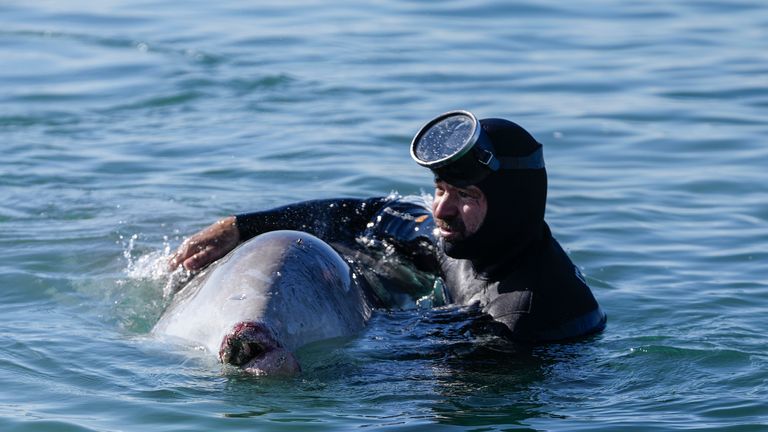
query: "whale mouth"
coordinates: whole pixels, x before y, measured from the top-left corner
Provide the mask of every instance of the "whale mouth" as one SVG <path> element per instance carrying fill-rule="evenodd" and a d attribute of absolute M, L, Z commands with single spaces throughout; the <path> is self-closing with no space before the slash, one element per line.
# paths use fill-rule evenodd
<path fill-rule="evenodd" d="M 224 337 L 219 352 L 219 357 L 222 363 L 238 366 L 245 371 L 257 375 L 292 375 L 301 371 L 300 366 L 292 353 L 284 348 L 274 336 L 272 331 L 263 323 L 255 322 L 242 322 L 235 325 L 231 331 Z"/>

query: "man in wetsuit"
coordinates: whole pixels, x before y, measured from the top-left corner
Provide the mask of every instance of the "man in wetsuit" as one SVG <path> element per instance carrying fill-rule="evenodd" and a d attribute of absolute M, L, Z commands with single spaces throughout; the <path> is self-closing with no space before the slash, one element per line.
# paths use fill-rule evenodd
<path fill-rule="evenodd" d="M 171 260 L 171 266 L 197 270 L 223 256 L 240 243 L 261 233 L 281 229 L 304 230 L 323 239 L 349 260 L 366 259 L 366 242 L 381 241 L 416 267 L 441 276 L 446 292 L 447 302 L 464 305 L 477 305 L 490 320 L 486 328 L 511 340 L 530 342 L 548 342 L 584 336 L 604 329 L 606 318 L 580 272 L 553 237 L 544 219 L 547 184 L 541 145 L 519 125 L 502 119 L 477 119 L 467 111 L 453 111 L 437 117 L 422 128 L 411 143 L 411 155 L 421 165 L 431 169 L 435 177 L 435 196 L 430 210 L 421 202 L 394 197 L 308 201 L 271 210 L 237 215 L 222 219 L 184 242 Z M 382 291 L 372 290 L 381 297 Z"/>

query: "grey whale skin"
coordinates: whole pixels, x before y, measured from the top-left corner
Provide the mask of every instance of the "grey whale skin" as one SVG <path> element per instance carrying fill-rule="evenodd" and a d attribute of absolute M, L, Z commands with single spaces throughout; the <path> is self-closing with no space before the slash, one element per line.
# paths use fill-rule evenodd
<path fill-rule="evenodd" d="M 222 362 L 238 366 L 250 373 L 275 375 L 296 373 L 301 370 L 293 352 L 303 345 L 320 340 L 357 334 L 370 318 L 371 308 L 357 279 L 346 262 L 325 242 L 307 233 L 295 231 L 275 231 L 260 235 L 244 243 L 199 274 L 179 291 L 152 330 L 156 336 L 176 338 L 202 345 L 211 352 L 217 354 Z"/>

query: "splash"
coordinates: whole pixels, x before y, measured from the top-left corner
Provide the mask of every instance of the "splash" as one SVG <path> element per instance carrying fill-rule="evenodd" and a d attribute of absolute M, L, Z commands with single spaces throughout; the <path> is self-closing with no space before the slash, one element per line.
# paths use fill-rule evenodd
<path fill-rule="evenodd" d="M 127 262 L 124 272 L 129 280 L 140 281 L 150 281 L 163 284 L 162 293 L 164 298 L 168 298 L 184 286 L 192 277 L 193 273 L 180 266 L 172 271 L 169 266 L 169 262 L 172 255 L 170 243 L 167 236 L 163 236 L 163 245 L 162 249 L 140 254 L 136 253 L 136 243 L 139 238 L 139 234 L 133 234 L 125 244 L 123 255 Z"/>

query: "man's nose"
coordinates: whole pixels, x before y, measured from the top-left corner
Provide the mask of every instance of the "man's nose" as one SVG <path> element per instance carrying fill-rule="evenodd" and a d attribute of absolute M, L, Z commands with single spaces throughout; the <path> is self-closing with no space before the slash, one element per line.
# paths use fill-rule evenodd
<path fill-rule="evenodd" d="M 458 212 L 455 200 L 450 194 L 445 194 L 438 198 L 435 198 L 434 207 L 433 213 L 436 218 L 441 219 L 446 219 L 455 216 Z"/>

